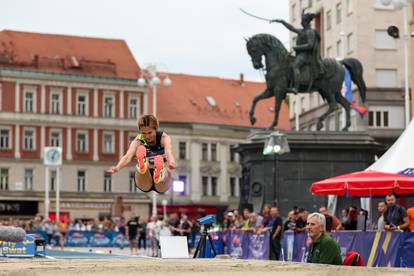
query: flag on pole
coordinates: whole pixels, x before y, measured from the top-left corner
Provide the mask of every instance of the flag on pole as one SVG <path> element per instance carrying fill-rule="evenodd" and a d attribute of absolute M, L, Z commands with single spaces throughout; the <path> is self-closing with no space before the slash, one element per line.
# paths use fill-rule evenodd
<path fill-rule="evenodd" d="M 345 75 L 343 84 L 341 92 L 343 96 L 347 99 L 350 104 L 351 108 L 358 112 L 362 119 L 364 115 L 368 113 L 368 110 L 363 106 L 361 106 L 357 105 L 353 99 L 352 90 L 352 82 L 350 73 L 346 67 L 344 67 L 345 71 Z"/>

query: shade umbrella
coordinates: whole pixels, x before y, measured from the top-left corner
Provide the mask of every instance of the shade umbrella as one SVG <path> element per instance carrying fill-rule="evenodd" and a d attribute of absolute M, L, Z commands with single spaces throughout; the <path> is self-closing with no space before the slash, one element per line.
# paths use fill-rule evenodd
<path fill-rule="evenodd" d="M 414 177 L 399 174 L 380 172 L 378 171 L 368 170 L 366 171 L 362 171 L 341 175 L 316 182 L 311 185 L 311 193 L 315 195 L 333 195 L 342 196 L 346 195 L 355 196 L 384 196 L 391 193 L 400 194 L 414 194 Z"/>

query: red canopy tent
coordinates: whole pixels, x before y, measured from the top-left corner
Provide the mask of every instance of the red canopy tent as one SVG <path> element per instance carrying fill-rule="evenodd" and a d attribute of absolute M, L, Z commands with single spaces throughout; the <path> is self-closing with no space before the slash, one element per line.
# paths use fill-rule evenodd
<path fill-rule="evenodd" d="M 346 174 L 330 178 L 313 183 L 311 187 L 311 193 L 317 195 L 334 195 L 343 196 L 347 194 L 351 196 L 383 196 L 391 193 L 400 194 L 414 194 L 414 177 L 404 175 L 367 170 L 369 171 L 363 171 Z"/>

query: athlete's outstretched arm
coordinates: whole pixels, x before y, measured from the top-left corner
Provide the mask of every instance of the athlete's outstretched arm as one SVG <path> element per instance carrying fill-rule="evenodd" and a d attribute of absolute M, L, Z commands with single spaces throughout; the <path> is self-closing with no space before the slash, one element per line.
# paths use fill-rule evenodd
<path fill-rule="evenodd" d="M 126 166 L 129 165 L 133 158 L 136 152 L 137 148 L 139 144 L 139 141 L 135 140 L 133 141 L 132 141 L 126 154 L 121 158 L 117 164 L 118 165 L 113 166 L 106 170 L 106 172 L 111 173 L 116 173 Z"/>
<path fill-rule="evenodd" d="M 171 169 L 175 169 L 177 166 L 175 162 L 175 159 L 172 152 L 171 139 L 166 133 L 163 133 L 161 141 L 161 144 L 164 148 L 164 150 L 166 154 L 168 162 L 168 167 Z"/>

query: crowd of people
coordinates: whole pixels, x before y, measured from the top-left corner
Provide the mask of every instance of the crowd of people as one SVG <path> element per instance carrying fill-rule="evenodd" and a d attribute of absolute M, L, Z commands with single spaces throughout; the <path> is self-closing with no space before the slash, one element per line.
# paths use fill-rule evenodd
<path fill-rule="evenodd" d="M 27 232 L 43 231 L 47 233 L 49 245 L 53 239 L 59 239 L 61 247 L 68 231 L 86 231 L 101 232 L 112 231 L 120 233 L 129 241 L 131 255 L 147 252 L 156 257 L 158 253 L 160 236 L 186 236 L 189 244 L 189 250 L 194 249 L 196 236 L 200 230 L 200 226 L 195 218 L 190 219 L 186 214 L 171 213 L 168 217 L 156 216 L 149 217 L 137 216 L 126 220 L 121 217 L 107 218 L 92 220 L 83 220 L 79 219 L 58 223 L 49 219 L 45 219 L 39 215 L 30 220 L 14 219 L 0 220 L 0 225 L 21 227 Z M 310 231 L 309 220 L 309 213 L 306 209 L 294 207 L 288 213 L 285 219 L 281 217 L 278 207 L 265 204 L 260 214 L 246 208 L 240 212 L 236 210 L 231 210 L 224 213 L 221 220 L 215 222 L 210 229 L 214 231 L 244 231 L 259 234 L 265 231 L 270 231 L 270 259 L 278 260 L 280 256 L 283 233 L 287 231 L 298 233 Z M 357 230 L 361 221 L 367 230 L 388 231 L 414 231 L 414 207 L 407 210 L 396 203 L 395 195 L 387 195 L 384 202 L 378 202 L 378 217 L 375 221 L 367 222 L 368 212 L 351 205 L 348 209 L 342 210 L 339 218 L 329 212 L 326 206 L 320 206 L 318 214 L 323 215 L 324 233 L 328 234 L 332 231 L 349 230 Z M 314 215 L 315 219 L 321 223 L 321 218 Z"/>

